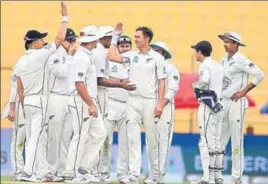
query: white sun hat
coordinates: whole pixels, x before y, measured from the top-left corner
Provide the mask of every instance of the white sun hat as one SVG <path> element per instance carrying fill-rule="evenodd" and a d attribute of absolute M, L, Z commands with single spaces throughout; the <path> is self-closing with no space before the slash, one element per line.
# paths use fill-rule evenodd
<path fill-rule="evenodd" d="M 109 36 L 113 36 L 113 32 L 114 28 L 112 26 L 106 25 L 108 26 L 100 26 L 99 29 L 103 34 L 104 32 L 104 37 Z"/>
<path fill-rule="evenodd" d="M 85 26 L 85 27 L 81 29 L 80 34 L 80 38 L 78 39 L 77 40 L 82 43 L 87 43 L 95 41 L 103 37 L 104 34 L 100 31 L 98 27 L 93 25 L 88 25 L 90 26 Z"/>
<path fill-rule="evenodd" d="M 157 48 L 156 47 L 163 49 L 166 53 L 167 55 L 166 59 L 171 59 L 172 57 L 172 56 L 166 43 L 159 41 L 157 41 L 149 45 L 153 48 Z"/>
<path fill-rule="evenodd" d="M 218 37 L 222 40 L 224 40 L 224 38 L 228 38 L 238 43 L 239 43 L 240 46 L 246 46 L 246 45 L 242 43 L 242 40 L 240 34 L 236 33 L 238 32 L 231 31 L 229 31 L 223 35 L 218 35 Z"/>

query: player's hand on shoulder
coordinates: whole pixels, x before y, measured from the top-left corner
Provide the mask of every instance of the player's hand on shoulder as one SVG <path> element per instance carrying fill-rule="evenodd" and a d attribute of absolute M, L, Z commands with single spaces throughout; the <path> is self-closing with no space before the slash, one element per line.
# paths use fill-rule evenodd
<path fill-rule="evenodd" d="M 78 47 L 77 46 L 75 43 L 72 43 L 70 46 L 69 51 L 68 49 L 68 54 L 72 56 L 76 53 Z"/>
<path fill-rule="evenodd" d="M 123 80 L 121 84 L 121 86 L 122 88 L 127 90 L 132 91 L 136 89 L 136 85 L 129 82 L 131 81 L 128 80 Z"/>

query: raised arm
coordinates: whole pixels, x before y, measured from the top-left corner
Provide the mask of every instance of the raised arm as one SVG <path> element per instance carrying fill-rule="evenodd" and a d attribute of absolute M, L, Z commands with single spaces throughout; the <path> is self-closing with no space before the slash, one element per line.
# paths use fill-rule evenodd
<path fill-rule="evenodd" d="M 66 34 L 68 26 L 68 23 L 69 19 L 66 5 L 62 2 L 61 3 L 61 10 L 62 20 L 60 28 L 55 39 L 55 43 L 57 48 L 59 48 L 61 44 L 65 39 Z"/>
<path fill-rule="evenodd" d="M 123 25 L 122 23 L 118 23 L 115 27 L 115 30 L 113 31 L 113 35 L 110 48 L 109 47 L 108 58 L 109 60 L 115 62 L 119 63 L 123 63 L 124 62 L 123 59 L 119 53 L 117 53 L 117 43 L 118 39 L 122 33 L 123 31 Z"/>

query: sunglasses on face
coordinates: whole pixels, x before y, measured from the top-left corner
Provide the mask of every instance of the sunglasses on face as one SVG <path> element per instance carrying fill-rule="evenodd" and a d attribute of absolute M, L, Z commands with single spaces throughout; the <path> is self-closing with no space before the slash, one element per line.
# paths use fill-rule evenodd
<path fill-rule="evenodd" d="M 124 37 L 122 37 L 118 39 L 119 44 L 121 42 L 130 42 L 131 41 L 130 38 Z"/>

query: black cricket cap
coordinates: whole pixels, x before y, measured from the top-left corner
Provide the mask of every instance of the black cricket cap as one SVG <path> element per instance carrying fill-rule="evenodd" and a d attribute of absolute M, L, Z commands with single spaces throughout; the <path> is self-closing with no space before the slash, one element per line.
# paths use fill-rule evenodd
<path fill-rule="evenodd" d="M 74 41 L 76 40 L 76 37 L 78 37 L 73 30 L 74 29 L 68 28 L 67 29 L 65 40 Z"/>
<path fill-rule="evenodd" d="M 211 46 L 210 42 L 206 41 L 201 41 L 199 42 L 195 45 L 193 45 L 190 47 L 198 51 L 200 50 L 204 55 L 208 55 L 206 54 L 210 55 L 212 51 L 212 44 Z"/>

